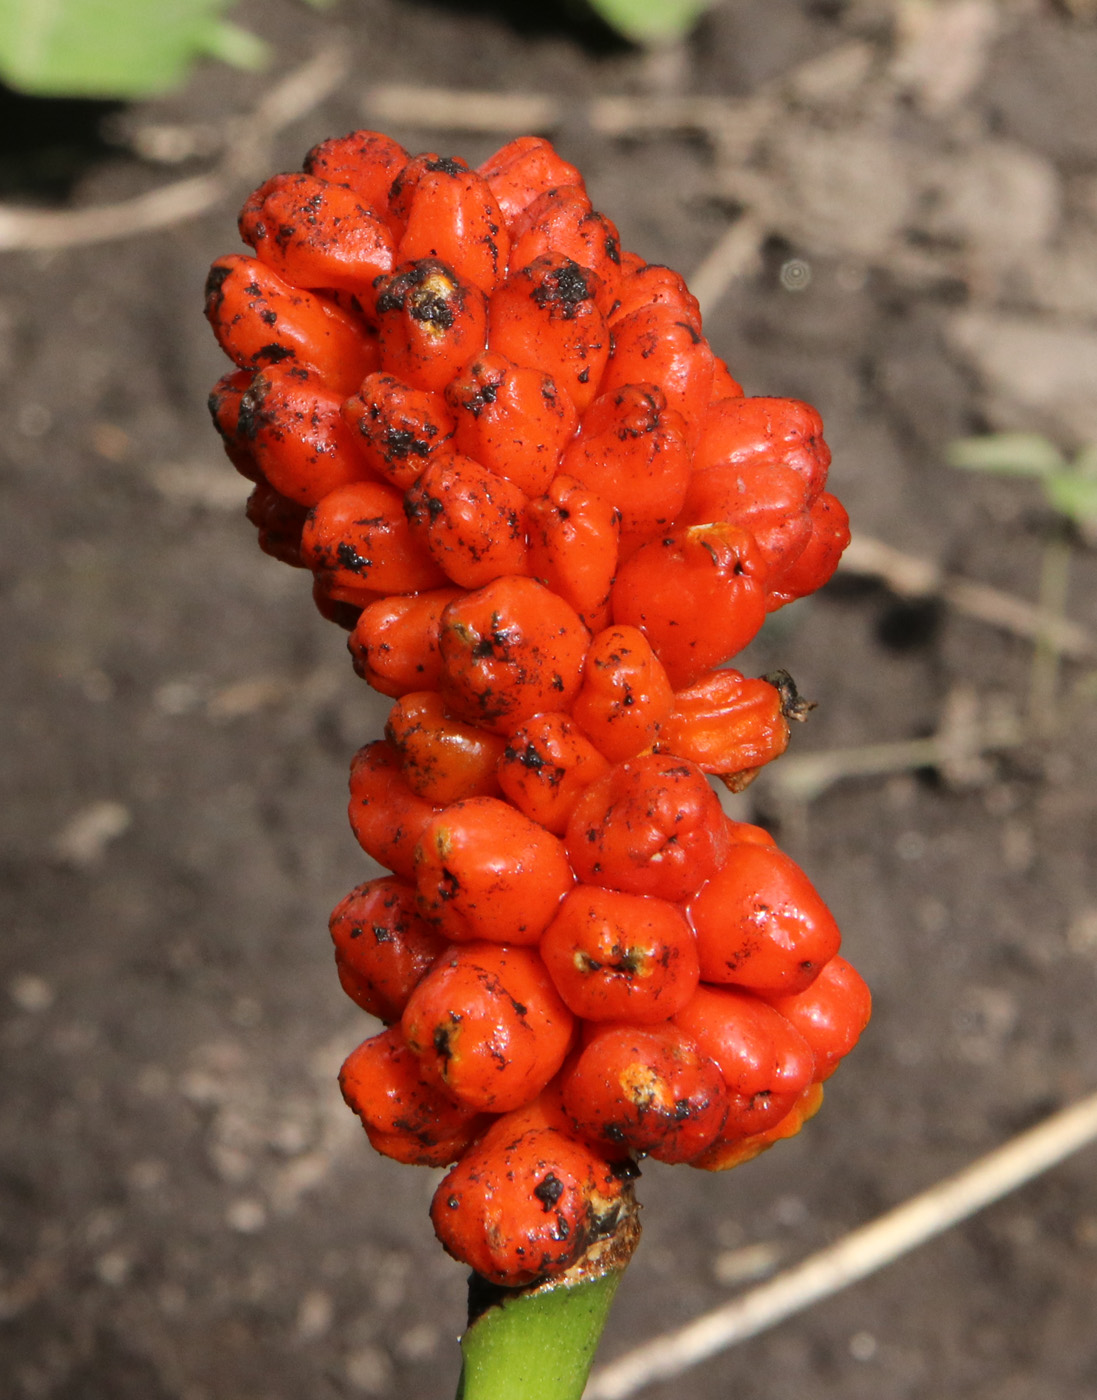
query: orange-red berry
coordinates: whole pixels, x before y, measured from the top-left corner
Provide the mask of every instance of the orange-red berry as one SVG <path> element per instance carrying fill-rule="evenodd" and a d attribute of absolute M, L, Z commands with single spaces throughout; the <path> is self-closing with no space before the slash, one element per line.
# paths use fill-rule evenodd
<path fill-rule="evenodd" d="M 533 716 L 509 735 L 497 772 L 502 793 L 524 814 L 559 836 L 563 836 L 573 808 L 586 789 L 609 771 L 610 764 L 590 742 L 570 717 L 563 713 L 543 712 Z"/>
<path fill-rule="evenodd" d="M 685 900 L 724 865 L 730 846 L 727 822 L 716 796 L 702 772 L 690 762 L 667 755 L 649 754 L 617 765 L 579 799 L 569 820 L 566 839 L 569 858 L 578 877 L 586 883 L 636 894 L 648 894 L 674 902 Z"/>
<path fill-rule="evenodd" d="M 595 1031 L 563 1079 L 563 1105 L 578 1131 L 587 1139 L 650 1154 L 663 1162 L 681 1162 L 695 1158 L 716 1139 L 728 1113 L 727 1091 L 720 1071 L 683 1032 L 673 1025 L 653 1026 L 612 1025 Z"/>
<path fill-rule="evenodd" d="M 405 1038 L 418 1057 L 424 1076 L 468 1108 L 496 1113 L 518 1108 L 537 1096 L 559 1070 L 572 1040 L 573 1018 L 557 994 L 537 953 L 533 949 L 487 942 L 476 942 L 456 947 L 439 959 L 412 993 L 401 1021 Z"/>
<path fill-rule="evenodd" d="M 446 950 L 446 940 L 418 914 L 414 888 L 393 876 L 371 880 L 353 889 L 333 910 L 329 922 L 341 982 L 348 995 L 365 1010 L 385 1022 L 398 1021 L 412 991 L 435 960 Z"/>
<path fill-rule="evenodd" d="M 450 938 L 461 942 L 484 940 L 517 945 L 535 945 L 559 908 L 560 901 L 574 882 L 562 841 L 500 799 L 486 796 L 457 801 L 433 817 L 425 826 L 416 851 L 415 872 L 419 910 Z"/>
<path fill-rule="evenodd" d="M 359 1117 L 375 1150 L 402 1163 L 442 1167 L 458 1159 L 489 1121 L 475 1110 L 458 1104 L 422 1075 L 420 1061 L 405 1043 L 400 1027 L 393 1027 L 365 1041 L 346 1059 L 338 1077 L 344 1100 Z"/>
<path fill-rule="evenodd" d="M 696 935 L 702 978 L 707 983 L 739 985 L 761 993 L 793 994 L 807 989 L 840 946 L 840 933 L 832 915 L 805 874 L 792 859 L 774 847 L 752 844 L 733 845 L 725 865 L 691 898 L 686 911 Z"/>
<path fill-rule="evenodd" d="M 541 955 L 561 997 L 576 1015 L 588 1021 L 627 1021 L 644 1024 L 666 1020 L 690 1001 L 700 980 L 696 941 L 679 907 L 665 900 L 582 884 L 567 894 L 541 942 Z"/>
<path fill-rule="evenodd" d="M 504 577 L 454 601 L 443 612 L 439 644 L 442 658 L 440 690 L 449 708 L 460 717 L 505 735 L 541 711 L 567 710 L 578 691 L 590 635 L 568 603 L 532 578 Z"/>

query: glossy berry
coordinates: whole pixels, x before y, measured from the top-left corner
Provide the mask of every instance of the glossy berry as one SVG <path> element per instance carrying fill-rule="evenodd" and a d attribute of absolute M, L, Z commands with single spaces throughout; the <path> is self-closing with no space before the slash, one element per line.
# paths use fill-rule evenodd
<path fill-rule="evenodd" d="M 495 1114 L 517 1108 L 535 1098 L 559 1070 L 572 1039 L 573 1017 L 557 994 L 539 957 L 533 949 L 476 941 L 453 949 L 438 960 L 412 993 L 401 1019 L 404 1037 L 419 1058 L 423 1074 L 466 1107 Z"/>
<path fill-rule="evenodd" d="M 439 260 L 460 278 L 490 296 L 507 267 L 511 243 L 497 201 L 482 176 L 447 159 L 427 163 L 410 189 L 404 176 L 397 178 L 404 186 L 393 203 L 396 211 L 404 216 L 404 228 L 396 252 L 400 264 L 427 259 Z"/>
<path fill-rule="evenodd" d="M 451 710 L 464 719 L 505 735 L 513 732 L 521 723 L 541 712 L 568 709 L 579 690 L 589 634 L 572 607 L 546 587 L 527 577 L 504 577 L 453 602 L 443 612 L 439 643 L 442 661 L 439 689 Z"/>
<path fill-rule="evenodd" d="M 348 643 L 356 672 L 374 688 L 383 694 L 396 698 L 413 691 L 437 688 L 441 666 L 439 639 L 442 613 L 448 604 L 462 595 L 455 587 L 408 595 L 393 595 L 377 601 L 364 608 L 356 623 Z"/>
<path fill-rule="evenodd" d="M 418 1059 L 406 1044 L 399 1027 L 393 1027 L 364 1042 L 347 1058 L 338 1077 L 344 1100 L 359 1117 L 375 1150 L 406 1164 L 443 1166 L 459 1158 L 488 1122 L 482 1114 L 458 1104 L 423 1077 Z"/>
<path fill-rule="evenodd" d="M 669 407 L 661 387 L 646 383 L 629 383 L 611 393 L 600 395 L 584 413 L 578 435 L 563 454 L 561 470 L 604 499 L 617 502 L 620 514 L 621 547 L 626 554 L 669 527 L 682 509 L 689 481 L 690 463 L 684 419 Z"/>
<path fill-rule="evenodd" d="M 768 1002 L 793 1024 L 812 1048 L 816 1060 L 815 1078 L 819 1081 L 829 1078 L 842 1058 L 853 1048 L 869 1021 L 871 1013 L 871 994 L 863 979 L 845 959 L 836 955 L 825 966 L 807 989 L 797 994 L 765 995 Z"/>
<path fill-rule="evenodd" d="M 441 390 L 485 344 L 487 324 L 487 299 L 478 286 L 460 279 L 445 263 L 433 258 L 425 258 L 402 266 L 378 285 L 376 303 L 381 369 L 413 387 L 426 390 Z"/>
<path fill-rule="evenodd" d="M 403 778 L 413 792 L 438 806 L 477 796 L 494 796 L 499 790 L 496 770 L 505 746 L 502 738 L 449 716 L 439 695 L 431 690 L 405 694 L 391 710 L 385 728 L 386 736 L 399 756 Z"/>
<path fill-rule="evenodd" d="M 562 841 L 500 799 L 484 795 L 456 802 L 431 818 L 422 831 L 415 856 L 415 876 L 419 910 L 449 938 L 462 942 L 486 939 L 511 945 L 536 945 L 574 881 Z"/>
<path fill-rule="evenodd" d="M 364 130 L 323 141 L 312 148 L 305 157 L 304 168 L 308 173 L 338 185 L 346 186 L 357 194 L 367 207 L 378 210 L 383 217 L 387 217 L 389 192 L 394 180 L 410 159 L 405 149 L 391 138 L 381 133 Z"/>
<path fill-rule="evenodd" d="M 449 453 L 436 455 L 406 495 L 403 507 L 413 535 L 451 581 L 466 589 L 478 588 L 506 575 L 522 574 L 526 571 L 527 545 L 524 524 L 525 495 L 511 482 L 494 474 L 474 459 Z"/>
<path fill-rule="evenodd" d="M 236 437 L 246 444 L 258 469 L 273 488 L 288 499 L 313 507 L 340 487 L 373 479 L 373 474 L 342 414 L 343 395 L 326 387 L 315 370 L 294 364 L 268 366 L 254 375 L 240 402 Z"/>
<path fill-rule="evenodd" d="M 664 1021 L 684 1007 L 695 993 L 700 975 L 695 938 L 678 905 L 660 899 L 580 884 L 566 895 L 540 943 L 541 955 L 561 997 L 576 1015 L 587 1021 L 627 1021 L 642 1024 Z"/>
<path fill-rule="evenodd" d="M 575 431 L 578 418 L 572 399 L 558 389 L 551 377 L 536 369 L 514 363 L 496 351 L 485 350 L 446 386 L 445 398 L 455 422 L 455 444 L 457 451 L 477 460 L 496 475 L 510 481 L 528 497 L 545 492 L 557 471 L 561 452 Z"/>
<path fill-rule="evenodd" d="M 356 439 L 361 456 L 369 468 L 401 490 L 412 486 L 435 455 L 453 449 L 454 421 L 441 395 L 427 390 L 414 388 L 389 374 L 375 373 L 366 377 L 353 395 L 342 404 L 342 412 Z"/>
<path fill-rule="evenodd" d="M 693 684 L 702 674 L 730 659 L 753 639 L 766 618 L 765 566 L 754 540 L 738 526 L 720 523 L 675 530 L 644 545 L 620 567 L 610 601 L 614 622 L 638 627 L 648 639 L 676 689 Z"/>
<path fill-rule="evenodd" d="M 492 1283 L 516 1288 L 567 1269 L 596 1239 L 612 1233 L 620 1218 L 626 1176 L 597 1150 L 556 1128 L 523 1125 L 524 1114 L 507 1115 L 497 1121 L 444 1178 L 432 1198 L 431 1217 L 438 1237 L 449 1253 Z"/>
<path fill-rule="evenodd" d="M 672 712 L 661 722 L 656 747 L 689 759 L 706 772 L 737 780 L 783 754 L 789 743 L 789 724 L 784 713 L 783 699 L 777 687 L 762 679 L 748 679 L 735 669 L 727 668 L 706 673 L 691 686 L 675 692 Z"/>
<path fill-rule="evenodd" d="M 743 990 L 701 986 L 687 1005 L 673 1017 L 674 1023 L 694 1041 L 702 1053 L 718 1064 L 729 1095 L 729 1112 L 721 1135 L 729 1141 L 767 1130 L 784 1118 L 814 1078 L 814 1056 L 805 1038 L 790 1022 L 761 999 Z"/>
<path fill-rule="evenodd" d="M 723 1125 L 728 1112 L 727 1091 L 720 1071 L 685 1034 L 672 1025 L 644 1027 L 612 1025 L 594 1032 L 563 1080 L 563 1103 L 578 1132 L 588 1139 L 648 1153 L 667 1163 L 694 1159 L 714 1141 Z"/>
<path fill-rule="evenodd" d="M 716 795 L 698 767 L 671 756 L 651 754 L 615 766 L 608 775 L 591 786 L 576 805 L 569 820 L 566 838 L 568 854 L 578 878 L 588 883 L 635 894 L 650 894 L 668 901 L 683 901 L 720 869 L 726 859 L 730 845 L 726 821 Z"/>
<path fill-rule="evenodd" d="M 686 910 L 696 936 L 702 979 L 708 983 L 737 985 L 764 993 L 792 994 L 806 990 L 838 950 L 841 936 L 832 915 L 804 873 L 788 856 L 773 847 L 745 844 L 733 846 L 725 864 L 691 899 Z"/>
<path fill-rule="evenodd" d="M 756 463 L 789 467 L 802 478 L 809 501 L 814 500 L 824 488 L 831 455 L 822 435 L 822 422 L 817 412 L 810 406 L 797 400 L 767 397 L 744 397 L 739 395 L 721 400 L 709 409 L 694 460 L 695 471 L 719 465 Z"/>
<path fill-rule="evenodd" d="M 542 712 L 533 716 L 509 735 L 497 772 L 500 787 L 507 798 L 523 813 L 558 836 L 564 836 L 572 810 L 586 789 L 595 781 L 609 772 L 610 764 L 590 742 L 570 717 L 563 713 Z"/>
<path fill-rule="evenodd" d="M 711 1171 L 724 1171 L 751 1161 L 776 1143 L 796 1135 L 822 1106 L 823 1094 L 822 1084 L 812 1083 L 798 1096 L 789 1111 L 772 1126 L 744 1137 L 733 1135 L 726 1137 L 722 1134 L 705 1150 L 689 1162 L 690 1166 Z"/>
<path fill-rule="evenodd" d="M 313 369 L 336 392 L 350 393 L 367 374 L 379 367 L 379 345 L 360 323 L 330 300 L 309 291 L 296 289 L 257 259 L 231 254 L 214 262 L 206 283 L 206 316 L 222 348 L 239 367 L 252 370 L 289 361 Z"/>
<path fill-rule="evenodd" d="M 610 595 L 618 565 L 621 511 L 562 471 L 555 476 L 545 494 L 530 501 L 525 515 L 529 540 L 528 571 L 571 605 L 587 629 L 598 632 L 610 622 Z"/>
<path fill-rule="evenodd" d="M 519 364 L 529 365 L 550 376 L 561 391 L 567 393 L 581 413 L 594 399 L 610 353 L 610 334 L 599 305 L 601 285 L 594 272 L 561 255 L 547 254 L 511 273 L 491 297 L 488 346 Z"/>
<path fill-rule="evenodd" d="M 293 285 L 303 288 L 348 291 L 372 303 L 374 281 L 391 273 L 395 260 L 395 245 L 391 230 L 352 190 L 306 173 L 274 176 L 250 196 L 244 206 L 239 220 L 242 238 L 255 248 L 258 258 Z"/>
<path fill-rule="evenodd" d="M 439 809 L 433 804 L 414 793 L 404 779 L 399 754 L 386 740 L 379 740 L 365 746 L 355 755 L 350 772 L 350 797 L 348 813 L 352 830 L 362 848 L 380 864 L 407 880 L 415 881 L 415 849 L 427 824 Z"/>
<path fill-rule="evenodd" d="M 595 636 L 588 651 L 583 672 L 583 683 L 571 709 L 575 720 L 607 759 L 620 762 L 651 747 L 674 708 L 675 698 L 664 669 L 643 634 L 633 627 L 611 627 Z"/>
<path fill-rule="evenodd" d="M 513 228 L 518 218 L 537 197 L 555 187 L 582 185 L 582 177 L 575 167 L 561 158 L 548 141 L 540 137 L 527 136 L 517 138 L 503 147 L 479 167 L 479 173 L 483 176 L 497 201 L 509 229 Z"/>
<path fill-rule="evenodd" d="M 361 1007 L 381 1020 L 390 1023 L 400 1018 L 412 991 L 435 960 L 446 950 L 446 942 L 418 913 L 414 888 L 393 877 L 382 877 L 357 886 L 335 907 L 328 922 L 343 990 Z"/>
<path fill-rule="evenodd" d="M 444 572 L 414 535 L 406 518 L 403 498 L 393 487 L 378 481 L 364 481 L 339 487 L 327 494 L 310 512 L 302 534 L 302 557 L 315 571 L 321 571 L 335 585 L 381 593 L 410 593 L 437 588 L 448 582 Z"/>

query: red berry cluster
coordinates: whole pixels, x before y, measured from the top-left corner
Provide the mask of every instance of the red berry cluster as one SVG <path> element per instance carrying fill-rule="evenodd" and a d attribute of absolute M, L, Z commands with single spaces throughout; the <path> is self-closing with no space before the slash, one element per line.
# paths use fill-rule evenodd
<path fill-rule="evenodd" d="M 825 583 L 849 537 L 844 509 L 824 488 L 829 458 L 816 411 L 795 400 L 746 397 L 703 337 L 697 303 L 678 274 L 621 250 L 615 226 L 592 208 L 579 173 L 539 137 L 514 140 L 474 172 L 458 159 L 409 154 L 386 136 L 363 131 L 313 148 L 301 173 L 275 175 L 245 202 L 239 228 L 256 255 L 219 258 L 207 283 L 207 317 L 236 367 L 213 390 L 210 409 L 234 465 L 256 484 L 247 509 L 265 551 L 313 572 L 320 611 L 347 626 L 356 671 L 394 702 L 383 738 L 363 747 L 351 767 L 350 821 L 361 846 L 392 874 L 353 889 L 330 918 L 339 977 L 349 996 L 388 1026 L 348 1056 L 341 1087 L 378 1151 L 404 1162 L 454 1166 L 437 1190 L 431 1216 L 445 1248 L 493 1282 L 516 1286 L 564 1269 L 616 1221 L 636 1154 L 723 1170 L 795 1132 L 820 1104 L 822 1082 L 856 1041 L 870 1014 L 865 984 L 838 954 L 839 929 L 808 879 L 763 830 L 726 817 L 707 774 L 739 787 L 788 744 L 787 702 L 780 686 L 721 667 L 754 637 L 767 613 Z"/>

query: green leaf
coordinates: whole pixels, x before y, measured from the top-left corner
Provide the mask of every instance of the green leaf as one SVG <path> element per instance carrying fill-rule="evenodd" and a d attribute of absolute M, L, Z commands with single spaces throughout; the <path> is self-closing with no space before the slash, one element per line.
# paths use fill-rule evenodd
<path fill-rule="evenodd" d="M 680 37 L 689 31 L 704 12 L 711 7 L 712 0 L 588 0 L 591 6 L 603 20 L 624 37 L 638 44 L 653 45 Z"/>
<path fill-rule="evenodd" d="M 1039 434 L 1016 432 L 966 438 L 953 441 L 946 450 L 946 459 L 950 465 L 967 470 L 982 471 L 1006 475 L 1046 476 L 1064 469 L 1066 463 L 1061 453 L 1048 439 Z"/>
<path fill-rule="evenodd" d="M 220 16 L 231 0 L 2 0 L 0 7 L 0 77 L 12 87 L 32 95 L 132 99 L 164 91 L 183 82 L 191 63 L 207 53 L 216 55 L 251 67 L 266 57 L 266 47 L 257 37 L 224 22 Z"/>
<path fill-rule="evenodd" d="M 1057 473 L 1046 478 L 1044 484 L 1047 498 L 1055 510 L 1077 524 L 1097 522 L 1097 476 L 1085 475 L 1072 471 Z"/>

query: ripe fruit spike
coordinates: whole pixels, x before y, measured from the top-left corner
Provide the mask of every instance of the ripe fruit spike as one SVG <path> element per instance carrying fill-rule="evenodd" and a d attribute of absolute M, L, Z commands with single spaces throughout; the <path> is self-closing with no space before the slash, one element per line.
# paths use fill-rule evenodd
<path fill-rule="evenodd" d="M 390 702 L 384 738 L 361 747 L 351 766 L 348 814 L 357 843 L 384 869 L 342 899 L 329 920 L 340 984 L 357 1006 L 388 1025 L 347 1057 L 341 1087 L 377 1151 L 403 1162 L 453 1167 L 436 1194 L 431 1213 L 444 1248 L 494 1283 L 515 1288 L 567 1270 L 593 1241 L 633 1231 L 633 1155 L 724 1171 L 797 1131 L 821 1103 L 821 1083 L 856 1042 L 871 1012 L 867 987 L 838 953 L 839 930 L 815 889 L 764 829 L 725 816 L 716 779 L 738 793 L 789 744 L 789 721 L 811 709 L 784 678 L 750 679 L 725 665 L 754 638 L 768 614 L 825 583 L 850 538 L 847 514 L 825 487 L 830 457 L 816 410 L 794 398 L 750 397 L 705 339 L 699 303 L 678 274 L 621 247 L 615 224 L 594 208 L 579 172 L 539 136 L 514 139 L 474 171 L 458 156 L 412 153 L 379 132 L 357 131 L 314 146 L 300 171 L 272 176 L 244 204 L 238 227 L 257 255 L 218 258 L 207 282 L 206 316 L 234 367 L 213 387 L 209 411 L 233 466 L 254 485 L 246 511 L 267 554 L 308 570 L 320 614 L 346 628 L 354 670 Z"/>

